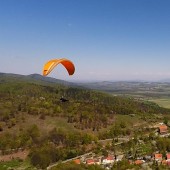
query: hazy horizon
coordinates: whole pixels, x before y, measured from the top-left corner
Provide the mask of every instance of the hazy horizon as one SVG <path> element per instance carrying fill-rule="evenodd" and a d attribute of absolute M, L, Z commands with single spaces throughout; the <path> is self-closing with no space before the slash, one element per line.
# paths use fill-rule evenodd
<path fill-rule="evenodd" d="M 99 80 L 95 79 L 97 80 L 93 79 L 94 80 L 88 79 L 84 79 L 80 80 L 74 79 L 69 80 L 62 78 L 58 78 L 50 76 L 46 76 L 49 78 L 52 78 L 65 81 L 78 83 L 88 83 L 103 82 L 170 82 L 170 78 L 161 79 L 155 80 L 137 79 L 111 79 L 113 80 L 109 79 L 111 80 L 101 79 Z M 1 73 L 4 74 L 11 74 L 24 76 L 35 75 L 33 74 L 37 75 L 35 74 L 42 76 L 44 75 L 38 73 L 24 74 L 14 73 L 8 72 L 10 73 L 6 72 L 0 72 L 1 75 Z"/>
<path fill-rule="evenodd" d="M 119 0 L 109 0 L 105 1 L 101 0 L 84 0 L 80 1 L 70 0 L 52 0 L 48 1 L 42 0 L 33 0 L 25 1 L 19 0 L 15 1 L 11 0 L 2 0 L 0 3 L 0 20 L 1 24 L 0 31 L 0 72 L 3 72 L 28 75 L 35 73 L 42 74 L 42 69 L 45 62 L 54 58 L 68 58 L 75 64 L 76 70 L 74 76 L 68 76 L 67 72 L 60 64 L 49 76 L 55 78 L 70 81 L 108 81 L 133 80 L 156 81 L 170 78 L 170 71 L 169 67 L 170 59 L 170 9 L 169 11 L 170 1 L 166 0 L 162 1 L 156 0 Z"/>

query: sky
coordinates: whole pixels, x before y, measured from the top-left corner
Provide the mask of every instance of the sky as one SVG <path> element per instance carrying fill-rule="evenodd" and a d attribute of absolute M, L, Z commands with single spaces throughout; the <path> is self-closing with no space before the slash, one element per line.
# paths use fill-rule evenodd
<path fill-rule="evenodd" d="M 42 70 L 44 65 L 48 60 L 58 58 L 66 58 L 72 61 L 76 67 L 75 74 L 70 77 L 63 66 L 59 65 L 47 76 L 59 79 L 70 81 L 108 81 L 131 80 L 140 80 L 155 81 L 170 78 L 170 1 L 168 0 L 0 0 L 0 72 L 21 74 L 26 75 L 35 73 L 42 74 Z"/>

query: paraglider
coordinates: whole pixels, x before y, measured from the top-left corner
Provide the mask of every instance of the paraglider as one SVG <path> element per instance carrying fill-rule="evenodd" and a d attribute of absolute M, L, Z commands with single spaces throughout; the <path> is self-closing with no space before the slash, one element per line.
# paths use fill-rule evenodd
<path fill-rule="evenodd" d="M 47 76 L 58 64 L 62 64 L 66 69 L 67 70 L 69 75 L 73 75 L 75 71 L 75 69 L 74 65 L 70 60 L 63 58 L 61 59 L 55 59 L 51 60 L 46 63 L 45 64 L 43 70 L 43 76 Z"/>
<path fill-rule="evenodd" d="M 62 97 L 60 99 L 61 102 L 68 102 L 69 100 Z"/>
<path fill-rule="evenodd" d="M 73 75 L 75 71 L 75 67 L 73 63 L 69 60 L 64 58 L 60 59 L 56 59 L 50 60 L 49 61 L 45 63 L 43 70 L 43 76 L 47 76 L 58 64 L 62 64 L 66 69 L 69 75 Z M 70 101 L 62 96 L 60 99 L 61 102 L 67 102 Z"/>

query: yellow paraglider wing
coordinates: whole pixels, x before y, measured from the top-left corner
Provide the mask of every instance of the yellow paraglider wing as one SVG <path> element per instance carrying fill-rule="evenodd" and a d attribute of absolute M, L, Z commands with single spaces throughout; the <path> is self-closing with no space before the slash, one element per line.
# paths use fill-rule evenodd
<path fill-rule="evenodd" d="M 75 71 L 75 69 L 74 65 L 70 60 L 63 58 L 61 59 L 57 59 L 51 60 L 46 63 L 45 64 L 43 70 L 43 76 L 47 76 L 57 65 L 61 63 L 67 70 L 69 75 L 73 75 Z"/>

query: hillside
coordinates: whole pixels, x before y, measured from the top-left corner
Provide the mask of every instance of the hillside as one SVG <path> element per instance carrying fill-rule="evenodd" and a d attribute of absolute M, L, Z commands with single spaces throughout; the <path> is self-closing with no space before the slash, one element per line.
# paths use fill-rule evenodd
<path fill-rule="evenodd" d="M 79 129 L 91 129 L 96 130 L 106 126 L 113 123 L 115 114 L 123 114 L 121 115 L 136 114 L 141 115 L 148 114 L 169 113 L 170 111 L 167 109 L 162 108 L 155 104 L 150 102 L 141 102 L 128 98 L 113 96 L 100 92 L 80 88 L 70 87 L 68 82 L 63 81 L 50 78 L 45 78 L 39 75 L 34 74 L 34 75 L 25 76 L 9 74 L 1 74 L 0 79 L 0 93 L 1 121 L 7 124 L 14 118 L 17 124 L 17 119 L 19 114 L 37 115 L 43 117 L 47 116 L 58 117 L 63 117 L 67 119 L 68 123 L 74 123 L 74 126 Z M 59 99 L 63 96 L 70 101 L 63 104 Z M 67 86 L 62 85 L 67 83 Z M 46 81 L 48 84 L 47 86 Z"/>
<path fill-rule="evenodd" d="M 22 75 L 9 73 L 0 73 L 0 81 L 1 83 L 6 82 L 14 82 L 12 81 L 24 82 L 37 84 L 46 85 L 50 85 L 50 86 L 58 84 L 60 85 L 77 86 L 77 85 L 71 82 L 66 81 L 53 78 L 49 77 L 45 77 L 39 74 Z"/>
<path fill-rule="evenodd" d="M 151 102 L 137 101 L 130 98 L 118 96 L 113 96 L 109 94 L 97 91 L 87 89 L 76 86 L 62 85 L 60 80 L 45 80 L 39 75 L 22 76 L 20 75 L 7 75 L 1 74 L 0 79 L 0 149 L 2 153 L 8 153 L 11 149 L 24 148 L 31 150 L 30 153 L 30 157 L 33 165 L 37 166 L 37 156 L 44 154 L 47 156 L 52 155 L 55 150 L 55 159 L 50 157 L 45 165 L 42 162 L 42 166 L 46 167 L 49 163 L 54 162 L 60 159 L 64 160 L 83 153 L 83 152 L 88 151 L 94 147 L 91 143 L 100 139 L 113 138 L 118 135 L 130 135 L 142 125 L 145 124 L 163 121 L 164 117 L 170 113 L 169 109 L 162 108 Z M 60 99 L 62 96 L 70 101 L 65 102 L 61 102 Z M 62 153 L 58 149 L 62 147 L 63 148 Z M 56 153 L 60 153 L 57 158 Z"/>

